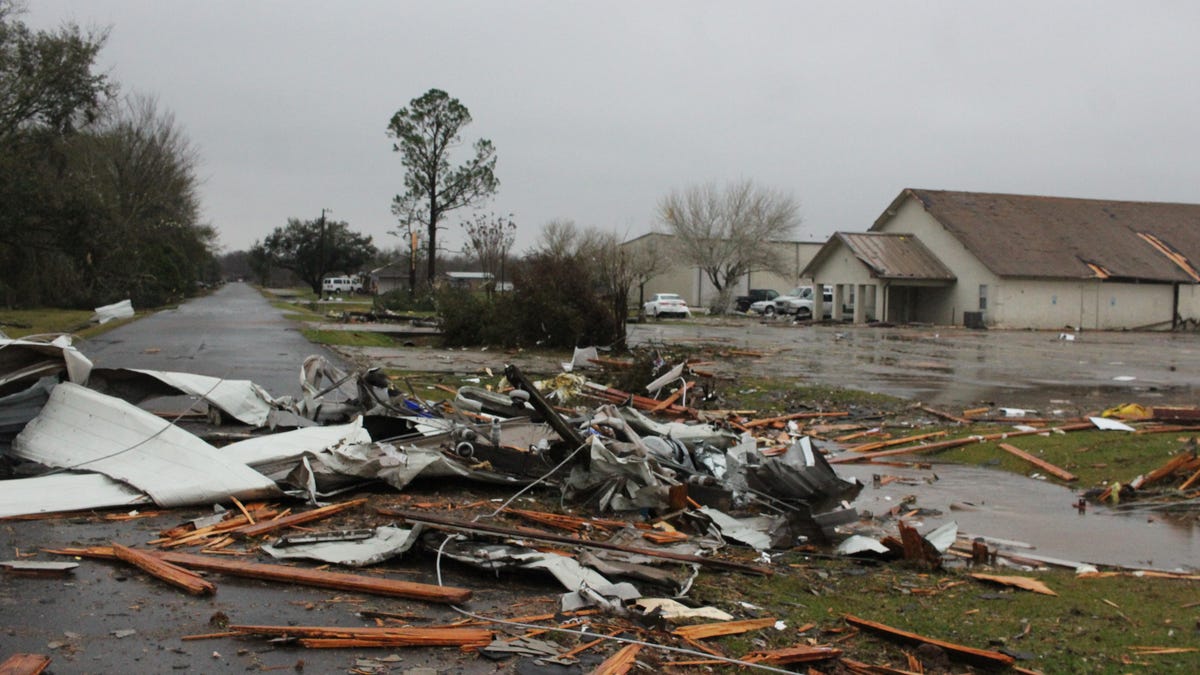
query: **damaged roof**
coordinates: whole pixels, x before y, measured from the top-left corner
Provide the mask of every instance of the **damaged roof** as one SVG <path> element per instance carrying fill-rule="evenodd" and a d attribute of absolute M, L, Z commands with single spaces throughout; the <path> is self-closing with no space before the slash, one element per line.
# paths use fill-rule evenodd
<path fill-rule="evenodd" d="M 876 233 L 852 233 L 838 232 L 833 236 L 847 247 L 857 258 L 870 268 L 873 276 L 882 279 L 940 281 L 955 282 L 956 276 L 934 253 L 912 234 Z"/>
<path fill-rule="evenodd" d="M 870 228 L 877 233 L 897 212 L 906 199 L 918 199 L 925 210 L 953 235 L 992 272 L 1002 277 L 1127 279 L 1154 282 L 1200 283 L 1196 266 L 1200 261 L 1200 204 L 1141 202 L 916 189 L 905 189 Z"/>

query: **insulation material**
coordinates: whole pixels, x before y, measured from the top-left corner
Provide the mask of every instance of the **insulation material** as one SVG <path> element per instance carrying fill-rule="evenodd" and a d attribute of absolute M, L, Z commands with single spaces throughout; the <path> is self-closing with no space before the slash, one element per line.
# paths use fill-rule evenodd
<path fill-rule="evenodd" d="M 43 410 L 13 441 L 13 455 L 50 466 L 95 471 L 128 483 L 148 493 L 157 504 L 166 507 L 212 503 L 235 497 L 245 500 L 274 497 L 281 494 L 272 481 L 193 435 L 124 401 L 69 383 L 56 386 Z"/>

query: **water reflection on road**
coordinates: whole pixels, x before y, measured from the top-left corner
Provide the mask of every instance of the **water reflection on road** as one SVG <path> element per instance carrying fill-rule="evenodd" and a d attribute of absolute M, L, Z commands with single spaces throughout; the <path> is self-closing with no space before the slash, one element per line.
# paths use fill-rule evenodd
<path fill-rule="evenodd" d="M 801 381 L 879 392 L 941 405 L 967 405 L 984 401 L 1012 407 L 1051 408 L 1057 405 L 1099 409 L 1118 402 L 1135 401 L 1150 404 L 1196 404 L 1200 390 L 1200 336 L 1188 333 L 1080 333 L 1072 340 L 1059 339 L 1059 333 L 1042 331 L 976 331 L 958 328 L 876 328 L 845 326 L 796 326 L 783 322 L 762 322 L 738 317 L 725 321 L 684 323 L 664 321 L 630 326 L 631 344 L 701 342 L 766 352 L 767 358 L 726 361 L 717 365 L 718 372 L 793 377 Z"/>

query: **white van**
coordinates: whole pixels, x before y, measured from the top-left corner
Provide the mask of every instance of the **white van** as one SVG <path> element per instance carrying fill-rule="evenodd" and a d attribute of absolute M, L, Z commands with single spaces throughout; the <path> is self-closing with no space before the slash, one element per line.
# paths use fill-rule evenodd
<path fill-rule="evenodd" d="M 330 293 L 339 294 L 344 292 L 348 293 L 361 291 L 362 286 L 357 277 L 341 276 L 337 277 L 327 277 L 323 279 L 322 288 L 323 293 Z"/>

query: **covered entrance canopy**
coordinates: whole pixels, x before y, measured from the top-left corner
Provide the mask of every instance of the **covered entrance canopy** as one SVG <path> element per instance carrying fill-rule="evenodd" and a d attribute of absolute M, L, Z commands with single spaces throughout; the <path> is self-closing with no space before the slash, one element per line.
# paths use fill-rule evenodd
<path fill-rule="evenodd" d="M 938 296 L 950 293 L 957 280 L 955 274 L 928 248 L 912 234 L 878 233 L 839 233 L 834 234 L 804 270 L 804 275 L 813 279 L 814 286 L 827 285 L 833 288 L 834 319 L 844 319 L 842 309 L 852 307 L 853 322 L 883 321 L 902 323 L 924 320 L 918 311 Z M 814 316 L 821 316 L 824 310 L 821 294 L 814 294 Z"/>

